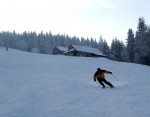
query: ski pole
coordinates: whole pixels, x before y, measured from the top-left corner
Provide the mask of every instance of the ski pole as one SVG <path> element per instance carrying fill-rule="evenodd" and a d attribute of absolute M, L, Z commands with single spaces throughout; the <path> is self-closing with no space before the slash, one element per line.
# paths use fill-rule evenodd
<path fill-rule="evenodd" d="M 119 81 L 117 77 L 113 74 L 112 74 L 114 78 L 118 81 Z"/>

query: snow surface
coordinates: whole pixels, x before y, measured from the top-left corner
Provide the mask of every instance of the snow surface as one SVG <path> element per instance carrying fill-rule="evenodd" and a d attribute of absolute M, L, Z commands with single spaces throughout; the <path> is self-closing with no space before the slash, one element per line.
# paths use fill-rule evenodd
<path fill-rule="evenodd" d="M 142 65 L 127 63 L 113 61 L 103 58 L 94 58 L 62 56 L 46 55 L 33 53 L 29 53 L 11 49 L 10 48 L 8 53 L 5 49 L 0 48 L 0 117 L 150 117 L 150 79 L 149 75 L 150 71 L 150 67 Z M 106 75 L 106 79 L 112 83 L 116 88 L 112 89 L 108 87 L 103 90 L 98 84 L 93 81 L 93 75 L 98 67 L 112 71 L 119 80 L 120 81 L 116 81 L 112 75 Z"/>

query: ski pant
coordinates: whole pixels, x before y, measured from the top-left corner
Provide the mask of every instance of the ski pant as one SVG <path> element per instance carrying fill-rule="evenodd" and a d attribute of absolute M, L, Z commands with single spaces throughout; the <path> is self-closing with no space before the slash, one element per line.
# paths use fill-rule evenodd
<path fill-rule="evenodd" d="M 98 82 L 103 86 L 103 88 L 105 87 L 104 83 L 110 86 L 110 87 L 114 87 L 110 82 L 107 81 L 107 82 L 105 78 L 101 79 L 100 78 L 97 78 Z M 104 83 L 103 82 L 104 82 Z"/>

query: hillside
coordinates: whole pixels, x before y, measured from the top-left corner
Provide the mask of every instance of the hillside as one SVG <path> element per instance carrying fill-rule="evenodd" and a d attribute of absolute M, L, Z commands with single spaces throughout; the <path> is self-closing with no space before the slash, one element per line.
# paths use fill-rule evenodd
<path fill-rule="evenodd" d="M 0 48 L 0 117 L 150 117 L 150 92 L 149 94 L 150 87 L 150 80 L 149 75 L 150 67 L 142 65 L 127 63 L 113 61 L 103 58 L 92 58 L 78 57 L 60 56 L 37 54 L 31 53 L 10 49 L 8 53 L 4 49 Z M 119 80 L 120 81 L 116 81 L 112 75 L 106 75 L 106 79 L 112 83 L 115 87 L 114 89 L 108 88 L 103 89 L 96 84 L 93 80 L 93 75 L 98 67 L 112 71 L 114 75 L 116 75 Z"/>

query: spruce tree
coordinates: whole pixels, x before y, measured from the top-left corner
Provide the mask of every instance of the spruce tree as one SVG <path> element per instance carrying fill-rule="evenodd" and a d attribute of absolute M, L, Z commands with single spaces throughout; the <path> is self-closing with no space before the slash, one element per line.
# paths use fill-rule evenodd
<path fill-rule="evenodd" d="M 150 65 L 150 27 L 148 27 L 147 30 L 146 38 L 147 40 L 147 51 L 148 53 L 146 63 L 148 65 Z"/>
<path fill-rule="evenodd" d="M 148 55 L 147 47 L 147 43 L 146 34 L 147 26 L 146 26 L 144 18 L 142 17 L 143 18 L 139 18 L 138 25 L 137 29 L 138 29 L 136 33 L 135 41 L 134 45 L 135 43 L 134 50 L 135 54 L 134 61 L 137 63 L 145 64 L 146 59 Z"/>
<path fill-rule="evenodd" d="M 122 55 L 123 49 L 124 51 L 124 46 L 123 42 L 119 41 L 116 37 L 115 39 L 113 39 L 111 46 L 111 58 L 118 61 L 123 61 Z"/>
<path fill-rule="evenodd" d="M 134 62 L 134 34 L 132 30 L 133 29 L 129 29 L 128 33 L 127 42 L 127 52 L 129 57 L 129 61 L 132 62 Z"/>

